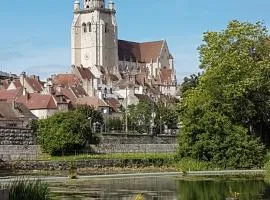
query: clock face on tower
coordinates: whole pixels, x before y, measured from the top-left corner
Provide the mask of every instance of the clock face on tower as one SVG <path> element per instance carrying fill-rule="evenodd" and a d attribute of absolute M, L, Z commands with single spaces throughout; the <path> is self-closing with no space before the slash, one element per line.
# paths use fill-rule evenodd
<path fill-rule="evenodd" d="M 87 52 L 84 56 L 85 61 L 86 60 L 89 60 L 89 54 Z"/>

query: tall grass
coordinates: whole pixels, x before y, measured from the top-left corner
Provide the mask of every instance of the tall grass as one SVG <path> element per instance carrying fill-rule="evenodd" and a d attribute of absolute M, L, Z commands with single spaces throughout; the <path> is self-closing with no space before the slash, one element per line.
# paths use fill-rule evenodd
<path fill-rule="evenodd" d="M 176 169 L 177 167 L 178 171 L 180 171 L 185 173 L 186 172 L 193 171 L 197 171 L 208 170 L 209 168 L 209 164 L 205 162 L 199 161 L 193 159 L 185 158 L 184 158 L 180 160 L 176 163 Z"/>
<path fill-rule="evenodd" d="M 50 192 L 49 188 L 47 183 L 44 183 L 39 180 L 32 181 L 26 180 L 18 180 L 14 182 L 13 182 L 6 186 L 9 190 L 9 200 L 51 200 L 51 197 L 49 196 Z"/>

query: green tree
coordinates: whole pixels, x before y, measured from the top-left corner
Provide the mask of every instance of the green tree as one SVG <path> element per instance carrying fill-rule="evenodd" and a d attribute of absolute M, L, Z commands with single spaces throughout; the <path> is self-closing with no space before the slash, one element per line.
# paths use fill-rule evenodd
<path fill-rule="evenodd" d="M 155 112 L 156 108 L 154 103 L 146 101 L 141 101 L 143 102 L 140 102 L 136 105 L 132 105 L 128 106 L 128 116 L 129 126 L 129 130 L 135 130 L 139 132 L 140 133 L 148 133 L 149 131 L 151 121 L 152 117 L 152 112 Z"/>
<path fill-rule="evenodd" d="M 177 111 L 175 104 L 171 104 L 162 102 L 158 102 L 155 109 L 156 113 L 155 123 L 156 127 L 156 133 L 159 134 L 164 133 L 164 126 L 165 124 L 168 128 L 169 129 L 177 129 L 178 127 L 178 117 L 179 113 Z"/>
<path fill-rule="evenodd" d="M 268 37 L 266 28 L 260 23 L 253 24 L 249 23 L 242 23 L 238 21 L 231 21 L 226 29 L 220 32 L 210 32 L 204 33 L 203 39 L 203 43 L 199 48 L 201 67 L 204 71 L 197 86 L 192 90 L 188 90 L 185 94 L 180 106 L 181 114 L 181 120 L 183 127 L 179 142 L 180 143 L 179 154 L 182 157 L 191 157 L 197 159 L 215 163 L 224 167 L 245 168 L 262 165 L 264 150 L 263 145 L 253 136 L 260 136 L 261 141 L 267 143 L 269 137 L 266 133 L 269 131 L 270 97 L 269 93 L 270 89 L 269 75 L 270 69 L 270 49 L 265 42 Z"/>
<path fill-rule="evenodd" d="M 83 106 L 79 107 L 75 110 L 67 112 L 60 112 L 46 119 L 38 121 L 38 140 L 42 147 L 44 151 L 52 155 L 57 155 L 63 152 L 68 152 L 81 149 L 86 145 L 87 141 L 99 141 L 95 138 L 98 136 L 92 134 L 92 127 L 91 122 L 98 120 L 102 120 L 101 115 L 91 107 Z M 88 118 L 92 116 L 92 119 Z"/>
<path fill-rule="evenodd" d="M 181 84 L 180 89 L 181 95 L 182 97 L 185 93 L 186 92 L 193 88 L 194 88 L 198 85 L 199 81 L 200 76 L 201 78 L 201 73 L 197 73 L 199 74 L 193 74 L 189 76 L 191 77 L 185 77 L 184 80 L 185 81 Z"/>

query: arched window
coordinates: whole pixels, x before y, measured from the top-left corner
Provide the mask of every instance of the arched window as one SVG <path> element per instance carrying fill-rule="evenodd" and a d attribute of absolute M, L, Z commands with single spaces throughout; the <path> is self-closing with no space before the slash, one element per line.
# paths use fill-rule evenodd
<path fill-rule="evenodd" d="M 104 91 L 105 94 L 107 94 L 107 88 L 105 88 Z"/>
<path fill-rule="evenodd" d="M 87 27 L 85 23 L 83 23 L 82 26 L 83 32 L 86 33 L 87 31 Z"/>
<path fill-rule="evenodd" d="M 92 31 L 92 27 L 91 23 L 89 23 L 87 25 L 88 27 L 88 31 L 91 32 Z"/>

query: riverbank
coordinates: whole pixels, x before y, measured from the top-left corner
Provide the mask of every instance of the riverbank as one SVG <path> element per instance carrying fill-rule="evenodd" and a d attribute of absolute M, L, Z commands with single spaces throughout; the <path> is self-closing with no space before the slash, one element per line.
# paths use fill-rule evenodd
<path fill-rule="evenodd" d="M 92 175 L 78 176 L 77 175 L 76 180 L 94 180 L 109 179 L 113 179 L 136 178 L 144 178 L 149 177 L 147 178 L 156 177 L 173 177 L 177 178 L 185 177 L 182 179 L 185 179 L 189 177 L 204 177 L 204 179 L 207 177 L 216 177 L 220 176 L 237 177 L 260 177 L 264 176 L 265 172 L 265 170 L 223 170 L 221 171 L 193 171 L 185 173 L 181 172 L 154 172 L 148 173 L 144 172 L 140 173 L 139 172 L 135 173 L 128 173 L 114 174 Z M 70 178 L 66 176 L 65 177 L 61 176 L 43 176 L 39 175 L 41 176 L 29 176 L 28 175 L 27 180 L 35 180 L 40 179 L 38 180 L 53 182 L 66 181 L 70 180 Z M 7 176 L 5 177 L 0 177 L 1 184 L 2 183 L 15 181 L 18 179 L 17 176 Z"/>

